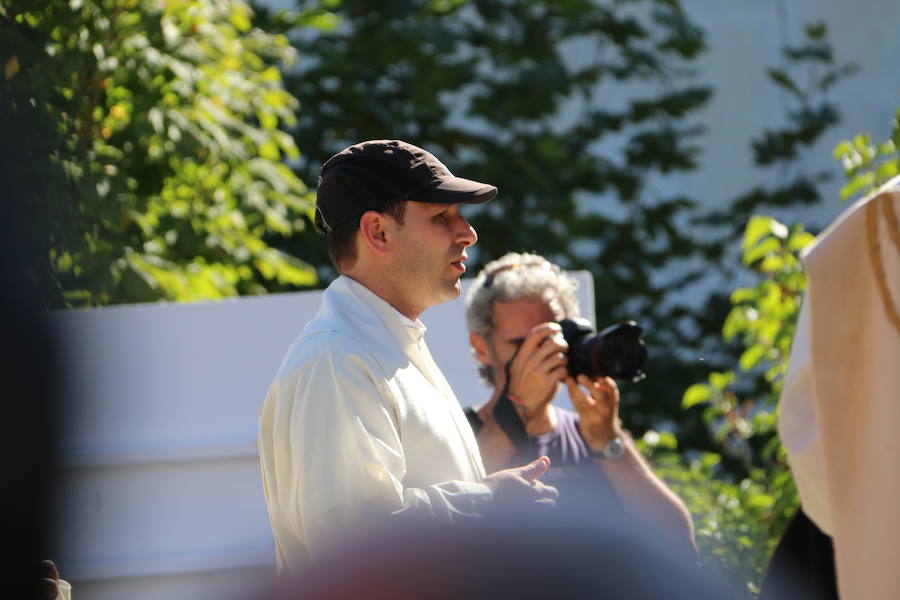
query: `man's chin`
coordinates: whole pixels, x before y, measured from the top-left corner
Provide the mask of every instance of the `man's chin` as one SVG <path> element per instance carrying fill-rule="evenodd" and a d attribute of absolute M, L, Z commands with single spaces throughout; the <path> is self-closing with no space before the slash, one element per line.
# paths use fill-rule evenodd
<path fill-rule="evenodd" d="M 458 277 L 456 280 L 450 283 L 444 288 L 442 296 L 441 302 L 446 302 L 451 301 L 459 297 L 461 293 L 461 283 Z"/>

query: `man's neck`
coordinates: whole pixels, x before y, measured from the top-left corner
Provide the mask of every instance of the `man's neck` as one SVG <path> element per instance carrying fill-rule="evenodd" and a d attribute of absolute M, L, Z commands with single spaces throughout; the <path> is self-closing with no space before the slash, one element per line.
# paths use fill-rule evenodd
<path fill-rule="evenodd" d="M 352 279 L 369 290 L 377 296 L 389 304 L 401 314 L 415 323 L 425 308 L 420 309 L 411 306 L 407 303 L 403 302 L 403 294 L 399 293 L 390 286 L 386 284 L 387 278 L 376 275 L 367 274 L 363 269 L 355 269 L 351 272 L 343 272 L 342 275 Z"/>

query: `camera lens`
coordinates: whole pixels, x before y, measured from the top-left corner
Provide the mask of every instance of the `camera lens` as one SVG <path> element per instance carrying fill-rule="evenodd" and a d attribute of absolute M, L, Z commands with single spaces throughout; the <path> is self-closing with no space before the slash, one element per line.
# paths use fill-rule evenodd
<path fill-rule="evenodd" d="M 568 346 L 568 367 L 570 375 L 586 374 L 591 377 L 609 376 L 614 379 L 636 381 L 643 379 L 645 375 L 641 370 L 648 356 L 646 345 L 641 338 L 642 328 L 633 321 L 629 321 L 613 325 L 596 334 L 588 319 L 565 319 L 559 322 Z"/>

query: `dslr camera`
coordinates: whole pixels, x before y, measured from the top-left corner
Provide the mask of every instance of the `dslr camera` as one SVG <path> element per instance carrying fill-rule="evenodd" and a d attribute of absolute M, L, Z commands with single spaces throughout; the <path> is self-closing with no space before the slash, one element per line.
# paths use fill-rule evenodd
<path fill-rule="evenodd" d="M 559 321 L 563 336 L 569 347 L 567 354 L 569 374 L 574 377 L 582 373 L 592 377 L 607 376 L 617 380 L 625 380 L 636 382 L 644 378 L 645 374 L 641 370 L 648 356 L 646 345 L 641 336 L 643 329 L 632 320 L 612 325 L 596 333 L 588 319 L 576 318 Z"/>

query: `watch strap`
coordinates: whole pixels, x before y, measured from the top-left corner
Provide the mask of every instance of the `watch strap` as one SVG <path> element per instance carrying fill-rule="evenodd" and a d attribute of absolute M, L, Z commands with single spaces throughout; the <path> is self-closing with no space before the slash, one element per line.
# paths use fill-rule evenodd
<path fill-rule="evenodd" d="M 625 438 L 621 435 L 617 435 L 609 440 L 601 451 L 593 451 L 592 456 L 595 461 L 601 461 L 618 460 L 625 454 Z"/>

